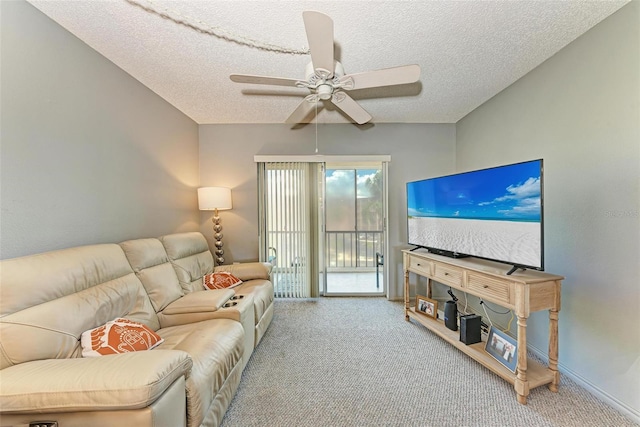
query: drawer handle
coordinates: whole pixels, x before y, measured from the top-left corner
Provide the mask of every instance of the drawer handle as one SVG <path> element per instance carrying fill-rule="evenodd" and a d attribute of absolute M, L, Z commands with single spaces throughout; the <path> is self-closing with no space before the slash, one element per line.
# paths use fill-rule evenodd
<path fill-rule="evenodd" d="M 417 263 L 417 266 L 421 266 L 421 264 L 419 263 Z"/>
<path fill-rule="evenodd" d="M 487 289 L 488 287 L 489 289 L 489 285 L 484 285 L 483 288 Z"/>
<path fill-rule="evenodd" d="M 447 276 L 450 274 L 447 272 L 445 272 L 444 275 Z"/>

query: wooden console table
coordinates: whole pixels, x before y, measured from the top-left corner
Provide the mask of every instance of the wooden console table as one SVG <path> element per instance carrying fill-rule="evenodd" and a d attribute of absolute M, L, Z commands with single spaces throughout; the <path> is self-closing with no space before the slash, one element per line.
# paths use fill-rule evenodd
<path fill-rule="evenodd" d="M 405 318 L 417 321 L 507 381 L 513 384 L 519 403 L 526 404 L 530 389 L 547 384 L 551 391 L 557 392 L 559 383 L 558 360 L 558 313 L 560 309 L 561 282 L 564 277 L 531 270 L 519 270 L 510 275 L 505 275 L 510 267 L 504 264 L 473 258 L 450 258 L 429 253 L 423 250 L 410 251 L 403 249 Z M 448 329 L 441 319 L 436 320 L 416 312 L 409 302 L 409 272 L 428 278 L 427 297 L 431 298 L 432 280 L 494 303 L 514 311 L 517 318 L 517 365 L 515 374 L 497 361 L 485 351 L 485 342 L 467 345 L 459 341 L 459 332 Z M 527 320 L 530 312 L 549 310 L 549 331 L 548 366 L 544 366 L 537 362 L 527 358 Z"/>

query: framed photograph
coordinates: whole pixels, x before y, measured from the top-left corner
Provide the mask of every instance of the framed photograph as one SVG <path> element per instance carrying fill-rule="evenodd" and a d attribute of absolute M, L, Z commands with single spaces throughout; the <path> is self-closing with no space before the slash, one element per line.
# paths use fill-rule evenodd
<path fill-rule="evenodd" d="M 492 326 L 489 333 L 486 344 L 485 349 L 488 353 L 514 373 L 516 371 L 517 359 L 517 341 L 505 333 Z"/>
<path fill-rule="evenodd" d="M 416 298 L 416 302 L 415 309 L 416 313 L 421 313 L 431 317 L 435 319 L 437 318 L 437 301 L 431 299 L 423 296 L 417 295 Z"/>

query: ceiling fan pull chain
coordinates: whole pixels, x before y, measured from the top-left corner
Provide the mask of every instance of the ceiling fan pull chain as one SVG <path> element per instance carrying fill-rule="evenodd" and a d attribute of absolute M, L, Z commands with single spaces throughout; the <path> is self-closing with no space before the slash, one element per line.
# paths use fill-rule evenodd
<path fill-rule="evenodd" d="M 315 152 L 317 155 L 318 151 L 318 122 L 317 118 L 318 110 L 318 104 L 316 101 L 315 108 L 315 115 L 316 119 L 315 124 Z"/>

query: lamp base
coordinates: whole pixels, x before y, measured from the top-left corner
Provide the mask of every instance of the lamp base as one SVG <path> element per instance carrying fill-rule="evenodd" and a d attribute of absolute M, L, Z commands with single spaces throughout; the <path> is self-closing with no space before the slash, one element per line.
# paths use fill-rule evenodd
<path fill-rule="evenodd" d="M 222 226 L 220 223 L 221 219 L 218 215 L 218 210 L 216 209 L 212 218 L 214 234 L 214 244 L 216 248 L 214 251 L 214 260 L 217 265 L 220 265 L 224 264 L 225 260 L 223 256 L 224 254 L 222 238 L 223 238 L 222 230 Z"/>

